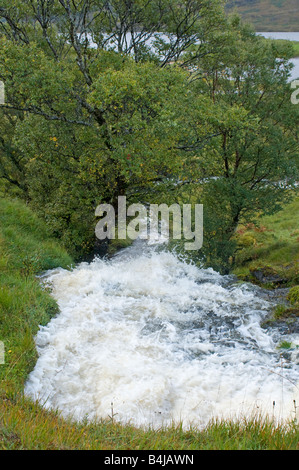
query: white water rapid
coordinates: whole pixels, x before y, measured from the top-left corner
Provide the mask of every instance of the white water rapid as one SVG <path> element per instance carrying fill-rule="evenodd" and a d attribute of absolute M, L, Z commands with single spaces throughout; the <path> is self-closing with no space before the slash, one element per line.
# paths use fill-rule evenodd
<path fill-rule="evenodd" d="M 175 255 L 137 240 L 133 245 L 110 259 L 95 259 L 91 264 L 83 263 L 70 271 L 59 269 L 46 273 L 44 280 L 52 289 L 61 312 L 37 333 L 36 342 L 39 358 L 26 384 L 25 395 L 40 400 L 44 407 L 60 410 L 63 415 L 78 420 L 106 419 L 112 413 L 115 420 L 139 426 L 158 427 L 180 421 L 186 427 L 192 425 L 202 428 L 213 418 L 239 418 L 266 414 L 278 421 L 295 418 L 295 406 L 299 404 L 298 391 L 299 373 L 296 355 L 299 336 L 285 337 L 295 345 L 292 360 L 283 359 L 277 346 L 282 339 L 277 330 L 264 330 L 260 324 L 269 311 L 269 304 L 259 288 L 248 284 L 238 284 L 232 277 L 222 276 L 210 269 L 200 269 L 181 260 Z"/>

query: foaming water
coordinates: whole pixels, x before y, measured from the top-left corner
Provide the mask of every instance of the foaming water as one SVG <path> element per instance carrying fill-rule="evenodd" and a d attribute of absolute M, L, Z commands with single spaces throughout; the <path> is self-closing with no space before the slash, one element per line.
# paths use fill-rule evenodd
<path fill-rule="evenodd" d="M 59 269 L 47 273 L 45 279 L 60 307 L 60 312 L 46 327 L 41 327 L 35 341 L 39 356 L 37 363 L 26 384 L 25 394 L 42 402 L 45 407 L 60 410 L 63 415 L 78 420 L 106 419 L 113 412 L 115 420 L 136 425 L 157 427 L 180 421 L 186 426 L 192 424 L 200 428 L 205 426 L 213 418 L 237 418 L 257 414 L 266 414 L 278 420 L 294 418 L 294 400 L 298 399 L 298 386 L 299 372 L 295 361 L 282 361 L 276 345 L 281 338 L 259 326 L 269 311 L 269 304 L 255 286 L 236 284 L 233 278 L 222 276 L 210 269 L 200 269 L 181 260 L 172 253 L 160 251 L 139 241 L 110 260 L 98 259 L 89 264 L 83 263 L 71 271 Z M 291 337 L 292 342 L 298 343 L 298 337 Z"/>

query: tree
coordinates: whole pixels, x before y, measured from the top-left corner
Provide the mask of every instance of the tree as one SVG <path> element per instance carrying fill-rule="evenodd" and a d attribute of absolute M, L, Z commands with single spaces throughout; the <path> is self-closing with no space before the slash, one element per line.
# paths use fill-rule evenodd
<path fill-rule="evenodd" d="M 5 81 L 6 103 L 1 109 L 3 134 L 0 143 L 0 176 L 32 205 L 48 222 L 50 228 L 78 253 L 89 252 L 94 241 L 94 210 L 99 203 L 116 203 L 118 196 L 123 195 L 136 199 L 179 197 L 180 189 L 192 185 L 197 194 L 201 182 L 201 201 L 205 206 L 205 244 L 203 252 L 208 263 L 226 271 L 235 251 L 234 234 L 239 221 L 251 219 L 257 212 L 273 212 L 286 197 L 298 167 L 298 111 L 290 103 L 290 88 L 288 83 L 290 47 L 284 44 L 276 45 L 257 36 L 237 18 L 226 19 L 221 0 L 73 0 L 3 0 L 0 9 L 0 80 Z M 285 179 L 289 185 L 280 184 Z"/>
<path fill-rule="evenodd" d="M 4 81 L 7 100 L 2 109 L 7 120 L 11 112 L 18 118 L 7 137 L 18 150 L 22 167 L 19 174 L 12 169 L 9 176 L 6 169 L 11 168 L 12 156 L 7 152 L 3 153 L 1 162 L 7 178 L 26 191 L 25 197 L 38 212 L 45 217 L 53 231 L 77 251 L 90 247 L 93 237 L 95 207 L 102 202 L 115 203 L 119 195 L 132 194 L 135 188 L 142 190 L 151 189 L 156 182 L 171 178 L 176 179 L 180 165 L 180 139 L 177 109 L 191 99 L 185 92 L 189 72 L 182 65 L 169 67 L 170 62 L 180 61 L 187 46 L 206 34 L 205 44 L 199 44 L 188 58 L 189 62 L 210 52 L 215 46 L 212 40 L 210 45 L 208 29 L 224 21 L 218 0 L 188 0 L 184 1 L 164 0 L 97 1 L 41 0 L 11 1 L 3 0 L 0 9 L 0 79 Z M 155 53 L 148 47 L 148 41 L 155 41 Z M 166 37 L 162 38 L 156 32 L 164 32 Z"/>
<path fill-rule="evenodd" d="M 278 210 L 284 202 L 294 194 L 299 165 L 298 128 L 298 110 L 291 103 L 291 90 L 289 80 L 291 66 L 289 60 L 292 56 L 291 46 L 287 43 L 277 44 L 259 37 L 247 26 L 240 23 L 239 18 L 231 18 L 231 40 L 226 43 L 226 51 L 222 51 L 221 55 L 208 56 L 199 61 L 197 69 L 194 74 L 193 86 L 197 93 L 208 95 L 213 103 L 213 116 L 206 116 L 214 131 L 215 137 L 198 156 L 198 163 L 207 181 L 201 199 L 205 206 L 205 254 L 210 265 L 227 272 L 231 266 L 236 248 L 235 233 L 238 223 L 251 221 L 259 214 L 272 213 Z"/>
<path fill-rule="evenodd" d="M 14 192 L 19 196 L 28 197 L 28 187 L 24 177 L 25 167 L 23 154 L 13 142 L 15 128 L 21 116 L 13 111 L 4 112 L 0 106 L 0 178 L 4 184 L 4 188 L 10 192 Z"/>

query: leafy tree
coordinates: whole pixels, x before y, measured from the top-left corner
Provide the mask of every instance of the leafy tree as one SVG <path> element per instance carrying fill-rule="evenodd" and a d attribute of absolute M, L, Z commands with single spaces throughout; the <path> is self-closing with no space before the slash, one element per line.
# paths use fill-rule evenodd
<path fill-rule="evenodd" d="M 25 197 L 47 220 L 51 229 L 77 251 L 89 249 L 93 240 L 94 220 L 94 209 L 101 202 L 115 203 L 118 195 L 151 189 L 157 181 L 177 177 L 181 162 L 179 109 L 191 99 L 186 90 L 189 71 L 182 67 L 182 57 L 187 46 L 205 35 L 205 42 L 197 45 L 188 58 L 189 62 L 210 52 L 215 46 L 209 31 L 223 20 L 223 13 L 217 0 L 191 0 L 185 1 L 163 0 L 143 0 L 113 1 L 89 0 L 80 1 L 58 0 L 53 1 L 41 0 L 11 1 L 3 0 L 0 9 L 0 78 L 5 84 L 7 102 L 2 109 L 6 121 L 13 112 L 17 119 L 3 135 L 5 149 L 10 141 L 17 149 L 22 166 L 17 173 L 12 166 L 12 156 L 6 151 L 1 154 L 2 174 L 24 192 Z M 148 42 L 155 43 L 155 49 L 149 49 Z M 168 65 L 180 61 L 179 67 Z"/>
<path fill-rule="evenodd" d="M 11 111 L 4 112 L 0 106 L 0 177 L 5 189 L 16 194 L 16 195 L 26 197 L 28 196 L 28 187 L 24 177 L 25 168 L 24 161 L 24 157 L 16 145 L 13 144 L 13 141 L 16 125 L 21 117 L 18 113 Z"/>
<path fill-rule="evenodd" d="M 295 190 L 295 183 L 298 176 L 298 109 L 291 104 L 290 96 L 291 92 L 289 81 L 291 66 L 289 60 L 293 55 L 288 43 L 276 44 L 257 37 L 250 28 L 241 24 L 238 18 L 232 18 L 231 23 L 231 40 L 226 42 L 226 50 L 222 50 L 221 55 L 207 56 L 200 61 L 194 75 L 194 89 L 198 93 L 208 95 L 213 103 L 213 115 L 205 117 L 214 130 L 215 137 L 198 156 L 198 164 L 207 181 L 201 200 L 205 206 L 205 254 L 209 264 L 228 272 L 236 249 L 235 234 L 238 223 L 251 221 L 259 214 L 276 212 L 292 194 L 291 189 Z"/>
<path fill-rule="evenodd" d="M 78 253 L 89 252 L 94 242 L 94 210 L 101 201 L 115 204 L 119 195 L 126 195 L 134 199 L 179 198 L 189 185 L 195 197 L 200 193 L 205 207 L 205 243 L 203 253 L 208 264 L 226 271 L 235 251 L 234 233 L 239 221 L 251 219 L 257 212 L 274 212 L 287 196 L 298 167 L 298 110 L 290 104 L 289 69 L 290 48 L 287 44 L 266 42 L 257 36 L 237 18 L 226 19 L 221 1 L 216 0 L 79 0 L 12 0 L 3 0 L 0 7 L 0 79 L 5 82 L 6 104 L 1 107 L 0 176 L 32 205 L 48 222 L 50 228 Z"/>

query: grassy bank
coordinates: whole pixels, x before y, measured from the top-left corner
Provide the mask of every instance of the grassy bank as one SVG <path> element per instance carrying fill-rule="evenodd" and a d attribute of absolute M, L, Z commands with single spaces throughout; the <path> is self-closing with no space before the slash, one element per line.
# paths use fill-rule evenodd
<path fill-rule="evenodd" d="M 237 255 L 235 273 L 240 279 L 248 281 L 270 289 L 280 289 L 276 306 L 266 322 L 268 326 L 274 325 L 278 322 L 286 322 L 289 326 L 298 324 L 299 310 L 299 226 L 298 222 L 299 206 L 298 196 L 292 203 L 288 204 L 279 212 L 275 215 L 259 218 L 256 223 L 239 227 L 237 237 L 239 244 L 239 251 Z"/>
<path fill-rule="evenodd" d="M 266 287 L 291 287 L 299 284 L 299 222 L 298 218 L 299 210 L 299 197 L 298 197 L 288 204 L 279 212 L 274 215 L 258 218 L 256 223 L 245 226 L 240 226 L 237 235 L 239 245 L 239 249 L 236 259 L 236 263 L 235 274 L 244 279 L 264 285 Z"/>
<path fill-rule="evenodd" d="M 0 198 L 0 340 L 4 342 L 5 352 L 5 364 L 0 366 L 1 388 L 5 387 L 14 392 L 22 389 L 26 376 L 35 363 L 36 355 L 33 338 L 40 325 L 46 324 L 57 311 L 56 303 L 49 295 L 41 289 L 35 274 L 59 266 L 67 267 L 73 262 L 65 251 L 47 235 L 47 229 L 23 203 L 15 201 L 7 201 Z"/>
<path fill-rule="evenodd" d="M 292 45 L 293 49 L 294 53 L 293 51 L 293 56 L 294 58 L 298 58 L 299 56 L 299 41 L 290 41 Z M 279 41 L 281 40 L 277 40 L 275 41 Z"/>
<path fill-rule="evenodd" d="M 279 39 L 273 39 L 267 38 L 266 41 L 273 41 L 278 44 L 281 43 L 290 43 L 292 46 L 293 50 L 292 57 L 294 58 L 298 58 L 299 56 L 299 41 L 294 41 Z"/>
<path fill-rule="evenodd" d="M 299 57 L 299 41 L 293 41 L 292 43 L 294 50 L 294 57 Z"/>
<path fill-rule="evenodd" d="M 63 248 L 48 236 L 47 229 L 22 202 L 0 199 L 0 340 L 4 342 L 5 350 L 5 363 L 0 365 L 0 449 L 62 450 L 66 449 L 157 450 L 172 450 L 223 449 L 227 450 L 252 449 L 297 449 L 299 433 L 295 423 L 276 427 L 271 423 L 260 419 L 242 420 L 238 423 L 226 422 L 213 422 L 203 432 L 195 429 L 183 430 L 181 426 L 155 431 L 151 429 L 145 430 L 137 429 L 131 426 L 121 426 L 112 419 L 98 423 L 78 424 L 62 419 L 57 413 L 46 411 L 37 404 L 25 399 L 22 392 L 26 378 L 34 366 L 37 357 L 34 344 L 34 337 L 40 325 L 45 324 L 57 313 L 57 305 L 46 290 L 42 290 L 36 277 L 37 273 L 59 266 L 66 268 L 72 264 L 72 260 Z"/>
<path fill-rule="evenodd" d="M 179 426 L 155 431 L 150 429 L 146 430 L 141 430 L 131 426 L 123 426 L 108 421 L 94 424 L 74 424 L 61 419 L 57 414 L 44 411 L 39 407 L 23 400 L 13 401 L 6 400 L 1 404 L 0 415 L 4 416 L 1 421 L 0 428 L 0 449 L 57 450 L 203 450 L 297 450 L 299 435 L 295 423 L 285 426 L 274 427 L 272 423 L 260 419 L 244 420 L 237 423 L 229 422 L 213 422 L 203 431 L 192 429 L 185 431 Z"/>

